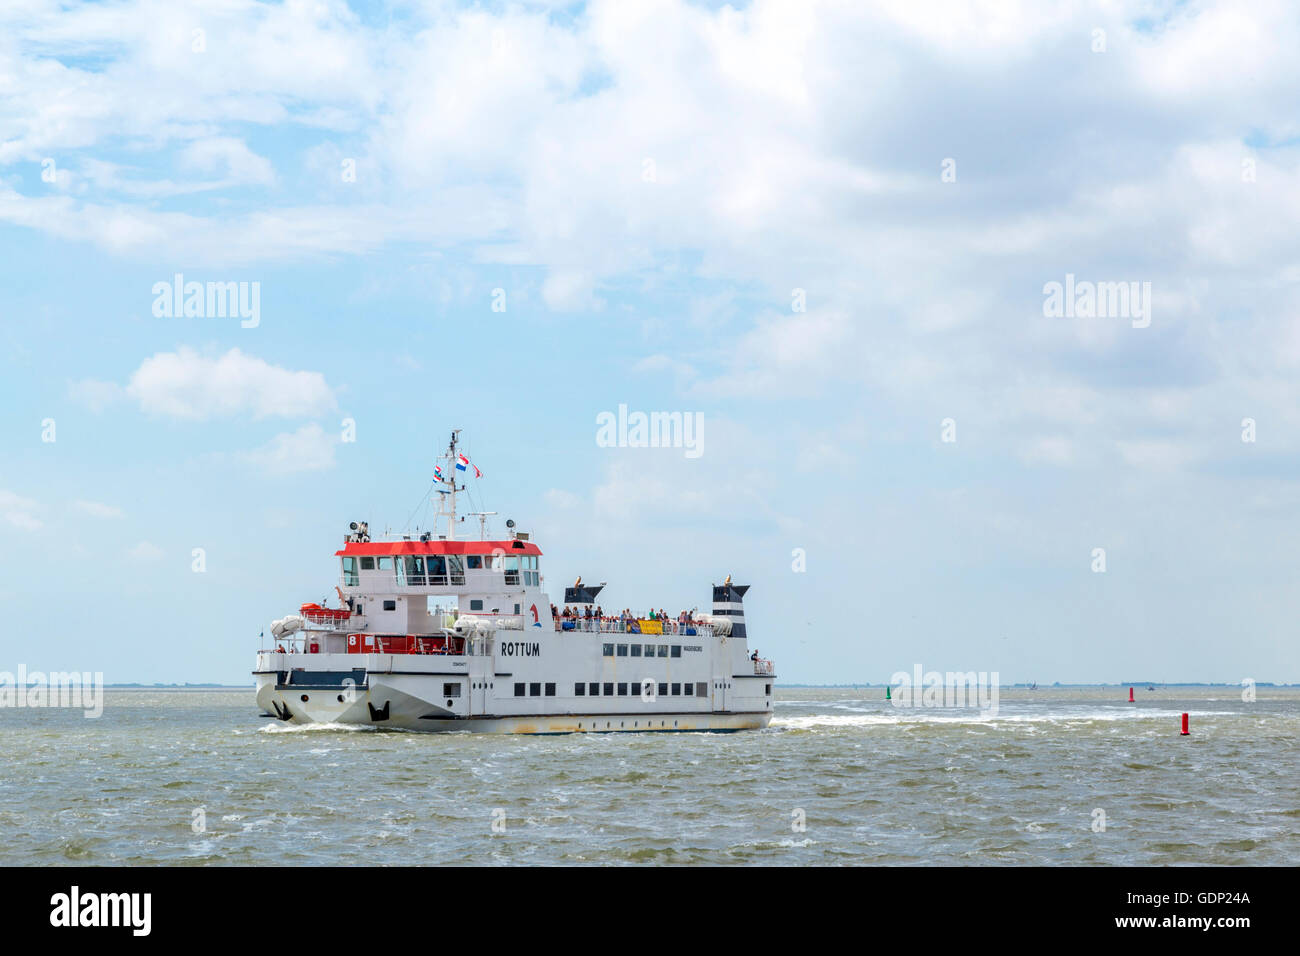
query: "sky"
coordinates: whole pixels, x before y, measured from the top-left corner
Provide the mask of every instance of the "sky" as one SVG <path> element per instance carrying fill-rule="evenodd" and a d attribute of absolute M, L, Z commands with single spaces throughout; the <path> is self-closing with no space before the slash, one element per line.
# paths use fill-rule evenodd
<path fill-rule="evenodd" d="M 89 3 L 11 0 L 0 7 L 0 516 L 0 669 L 102 671 L 106 681 L 248 683 L 261 630 L 337 584 L 336 551 L 351 520 L 398 531 L 421 521 L 435 458 L 455 427 L 484 477 L 470 481 L 475 503 L 535 535 L 552 598 L 575 577 L 604 582 L 607 607 L 707 608 L 712 582 L 745 582 L 749 640 L 788 683 L 882 683 L 898 670 L 998 672 L 1002 682 L 1300 681 L 1300 519 L 1300 10 L 1290 3 L 800 2 L 385 3 L 123 0 Z M 602 442 L 597 420 L 623 407 L 699 420 L 697 448 Z M 184 283 L 235 283 L 247 309 L 167 309 L 178 273 Z M 1134 300 L 1064 310 L 1049 307 L 1050 286 L 1125 283 Z"/>

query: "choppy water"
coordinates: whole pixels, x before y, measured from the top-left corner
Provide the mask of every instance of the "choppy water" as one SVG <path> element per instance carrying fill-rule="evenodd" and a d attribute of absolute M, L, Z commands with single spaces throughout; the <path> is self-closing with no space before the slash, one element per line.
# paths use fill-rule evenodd
<path fill-rule="evenodd" d="M 251 691 L 110 691 L 102 718 L 88 721 L 77 711 L 1 709 L 0 864 L 499 864 L 503 863 L 828 864 L 1284 864 L 1300 859 L 1300 689 L 1260 689 L 1255 703 L 1244 703 L 1234 688 L 1138 689 L 1138 704 L 1125 704 L 1126 689 L 1003 690 L 998 716 L 986 719 L 973 710 L 900 710 L 883 701 L 882 689 L 779 689 L 775 721 L 767 731 L 732 734 L 513 736 L 432 735 L 291 727 L 258 716 Z M 1190 711 L 1192 737 L 1177 735 L 1182 711 Z M 1105 832 L 1092 831 L 1097 808 L 1105 812 Z M 191 827 L 202 807 L 206 832 Z"/>

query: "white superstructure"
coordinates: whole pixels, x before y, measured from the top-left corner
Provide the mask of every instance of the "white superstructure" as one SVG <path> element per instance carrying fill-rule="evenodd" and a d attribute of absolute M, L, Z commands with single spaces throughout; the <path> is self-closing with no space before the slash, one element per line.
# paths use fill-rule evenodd
<path fill-rule="evenodd" d="M 338 608 L 305 603 L 297 614 L 273 622 L 270 647 L 259 650 L 256 669 L 257 703 L 269 714 L 299 723 L 334 722 L 437 732 L 456 731 L 535 733 L 639 731 L 724 731 L 767 727 L 772 715 L 774 667 L 748 649 L 743 600 L 747 587 L 726 582 L 713 587 L 712 615 L 641 616 L 597 610 L 602 585 L 567 587 L 563 607 L 575 614 L 557 614 L 544 588 L 540 548 L 510 522 L 505 539 L 487 539 L 486 513 L 481 513 L 478 540 L 456 539 L 456 464 L 468 461 L 458 454 L 455 432 L 434 483 L 445 528 L 381 541 L 371 540 L 366 523 L 354 523 L 339 552 Z"/>

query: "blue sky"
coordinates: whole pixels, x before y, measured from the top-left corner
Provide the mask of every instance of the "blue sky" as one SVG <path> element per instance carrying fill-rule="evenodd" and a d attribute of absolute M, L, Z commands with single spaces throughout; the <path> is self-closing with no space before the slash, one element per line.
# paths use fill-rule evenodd
<path fill-rule="evenodd" d="M 400 528 L 420 502 L 448 430 L 460 426 L 482 471 L 477 501 L 537 533 L 552 595 L 575 576 L 608 581 L 609 605 L 695 607 L 727 573 L 747 584 L 751 640 L 789 682 L 881 682 L 900 669 L 999 671 L 1004 681 L 1300 681 L 1296 644 L 1300 418 L 1299 14 L 1287 4 L 1144 3 L 1072 4 L 757 3 L 425 4 L 111 2 L 79 5 L 25 0 L 0 10 L 0 396 L 0 596 L 8 613 L 0 641 L 0 669 L 101 670 L 108 681 L 246 681 L 260 629 L 334 586 L 333 554 L 350 519 Z M 598 446 L 596 417 L 619 407 L 702 415 L 704 452 Z M 179 272 L 189 281 L 258 283 L 260 319 L 154 316 L 152 287 Z M 1045 283 L 1081 280 L 1151 283 L 1151 319 L 1045 316 Z"/>

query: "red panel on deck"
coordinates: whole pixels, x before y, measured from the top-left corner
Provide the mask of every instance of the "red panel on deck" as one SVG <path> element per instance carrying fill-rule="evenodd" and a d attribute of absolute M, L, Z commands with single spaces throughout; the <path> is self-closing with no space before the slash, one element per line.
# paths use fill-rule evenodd
<path fill-rule="evenodd" d="M 529 541 L 508 540 L 504 541 L 446 541 L 442 540 L 416 541 L 354 542 L 346 544 L 344 549 L 336 552 L 336 556 L 356 556 L 477 554 L 490 555 L 499 550 L 506 554 L 541 555 L 540 547 Z"/>

